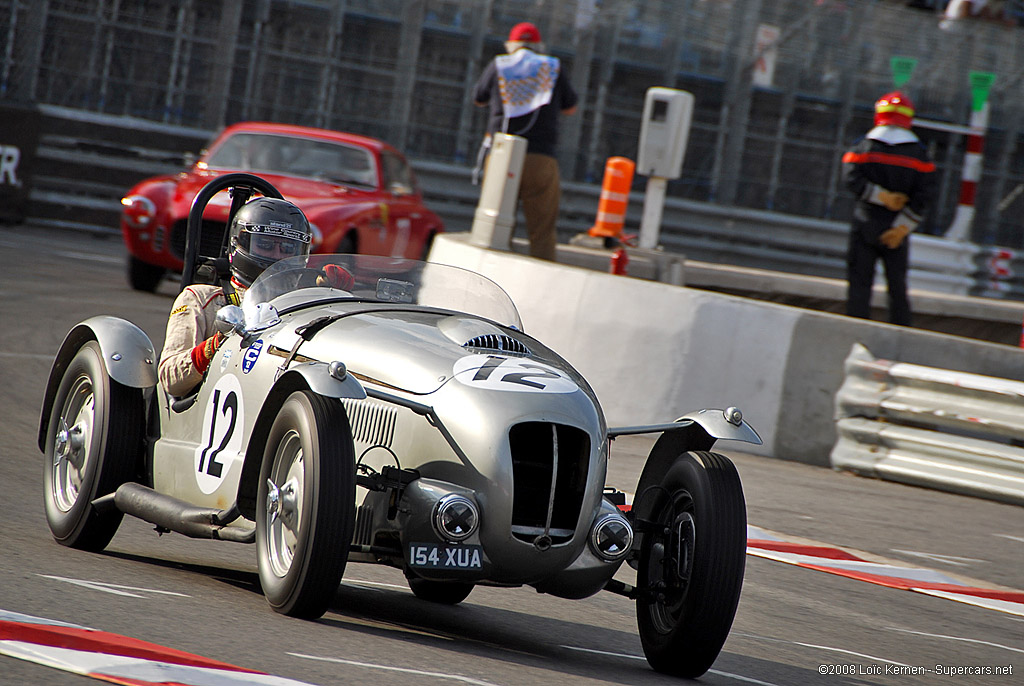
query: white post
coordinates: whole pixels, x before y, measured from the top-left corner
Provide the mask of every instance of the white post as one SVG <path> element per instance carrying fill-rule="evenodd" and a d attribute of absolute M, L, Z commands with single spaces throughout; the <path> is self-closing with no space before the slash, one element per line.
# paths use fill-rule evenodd
<path fill-rule="evenodd" d="M 491 149 L 487 162 L 479 200 L 471 230 L 470 242 L 480 247 L 508 250 L 517 210 L 518 192 L 527 145 L 526 138 L 497 133 L 493 136 Z"/>
<path fill-rule="evenodd" d="M 647 90 L 641 125 L 636 172 L 648 176 L 639 240 L 639 248 L 652 249 L 657 248 L 668 179 L 680 178 L 694 107 L 694 96 L 689 92 L 663 87 L 652 87 Z"/>
<path fill-rule="evenodd" d="M 664 202 L 666 197 L 667 179 L 663 177 L 650 176 L 647 183 L 638 243 L 640 248 L 655 249 L 658 244 Z"/>

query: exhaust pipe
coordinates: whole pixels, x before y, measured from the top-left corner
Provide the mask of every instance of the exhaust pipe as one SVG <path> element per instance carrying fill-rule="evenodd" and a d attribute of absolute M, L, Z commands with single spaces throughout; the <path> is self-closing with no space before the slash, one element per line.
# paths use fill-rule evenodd
<path fill-rule="evenodd" d="M 255 540 L 255 528 L 245 529 L 226 526 L 240 516 L 236 504 L 226 510 L 198 507 L 168 495 L 159 493 L 152 489 L 137 483 L 125 483 L 118 488 L 116 492 L 93 501 L 93 506 L 100 511 L 114 507 L 124 513 L 151 523 L 159 527 L 194 538 L 217 539 L 252 544 Z"/>

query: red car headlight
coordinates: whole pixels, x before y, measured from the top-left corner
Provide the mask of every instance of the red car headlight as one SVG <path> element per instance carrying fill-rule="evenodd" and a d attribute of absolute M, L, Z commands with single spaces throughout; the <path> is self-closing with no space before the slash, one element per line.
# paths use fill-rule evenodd
<path fill-rule="evenodd" d="M 134 228 L 144 228 L 152 221 L 156 214 L 156 205 L 148 198 L 141 195 L 134 195 L 122 198 L 121 203 L 123 207 L 122 216 L 125 222 L 130 226 Z"/>

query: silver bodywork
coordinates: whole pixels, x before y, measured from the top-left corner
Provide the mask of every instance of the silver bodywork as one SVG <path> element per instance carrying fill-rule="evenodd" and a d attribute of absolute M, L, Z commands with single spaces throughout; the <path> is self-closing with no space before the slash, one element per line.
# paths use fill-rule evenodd
<path fill-rule="evenodd" d="M 271 267 L 246 293 L 241 310 L 224 313 L 225 328 L 234 328 L 211 362 L 207 376 L 193 399 L 173 399 L 154 383 L 152 346 L 139 329 L 115 317 L 95 318 L 77 327 L 58 355 L 45 402 L 51 402 L 60 362 L 81 338 L 96 338 L 109 358 L 110 375 L 127 386 L 152 388 L 147 466 L 153 490 L 197 507 L 225 511 L 237 506 L 243 516 L 229 526 L 251 530 L 255 516 L 255 487 L 264 450 L 261 440 L 287 393 L 304 388 L 343 403 L 351 426 L 358 474 L 379 475 L 389 467 L 417 476 L 396 488 L 358 489 L 355 531 L 349 559 L 412 568 L 422 578 L 500 585 L 529 585 L 561 597 L 585 597 L 603 589 L 625 558 L 603 560 L 588 541 L 597 520 L 619 512 L 603 494 L 610 435 L 695 428 L 710 437 L 760 441 L 737 413 L 693 413 L 672 424 L 609 430 L 592 388 L 565 360 L 523 331 L 512 301 L 493 282 L 461 269 L 406 260 L 335 255 L 315 257 L 316 265 L 285 260 Z M 479 510 L 479 526 L 466 540 L 453 543 L 438 531 L 433 509 L 451 493 L 470 499 Z M 331 262 L 352 271 L 357 281 L 352 293 L 302 282 L 303 276 Z M 418 551 L 439 550 L 465 559 L 451 565 L 417 564 Z"/>

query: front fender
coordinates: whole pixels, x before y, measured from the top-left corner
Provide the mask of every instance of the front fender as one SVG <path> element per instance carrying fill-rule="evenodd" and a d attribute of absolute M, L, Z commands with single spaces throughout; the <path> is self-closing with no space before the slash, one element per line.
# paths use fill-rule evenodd
<path fill-rule="evenodd" d="M 352 374 L 346 373 L 343 379 L 339 379 L 331 375 L 328 365 L 317 362 L 294 365 L 276 382 L 275 386 L 286 381 L 285 377 L 297 374 L 303 378 L 307 387 L 317 394 L 333 398 L 365 399 L 367 395 L 365 390 L 361 384 Z"/>
<path fill-rule="evenodd" d="M 135 388 L 147 388 L 157 385 L 156 355 L 153 344 L 145 332 L 129 321 L 116 317 L 106 315 L 93 317 L 78 324 L 66 336 L 57 353 L 48 378 L 41 413 L 39 433 L 40 450 L 45 450 L 44 442 L 47 431 L 47 424 L 56 390 L 70 362 L 81 347 L 88 341 L 95 340 L 99 345 L 107 372 L 112 379 L 123 385 Z"/>
<path fill-rule="evenodd" d="M 699 425 L 713 442 L 717 440 L 738 440 L 758 445 L 762 445 L 762 440 L 755 430 L 742 418 L 742 414 L 735 408 L 729 408 L 723 411 L 716 409 L 704 409 L 686 414 L 674 421 L 680 424 L 689 420 Z M 710 449 L 710 445 L 706 448 L 688 448 L 691 449 L 703 450 Z"/>
<path fill-rule="evenodd" d="M 762 441 L 754 429 L 742 419 L 742 414 L 734 407 L 724 411 L 716 409 L 704 409 L 684 415 L 672 423 L 647 427 L 629 427 L 609 430 L 609 436 L 663 431 L 651 451 L 643 468 L 636 492 L 638 500 L 651 487 L 661 483 L 668 470 L 680 454 L 690 451 L 709 451 L 718 439 L 738 440 L 761 445 Z"/>
<path fill-rule="evenodd" d="M 686 446 L 683 450 L 709 450 L 716 440 L 737 440 L 761 445 L 762 441 L 756 431 L 742 419 L 742 414 L 737 408 L 731 407 L 725 410 L 704 409 L 686 414 L 671 423 L 608 428 L 608 437 L 612 439 L 624 435 L 664 432 L 673 437 L 675 443 L 681 443 Z"/>

